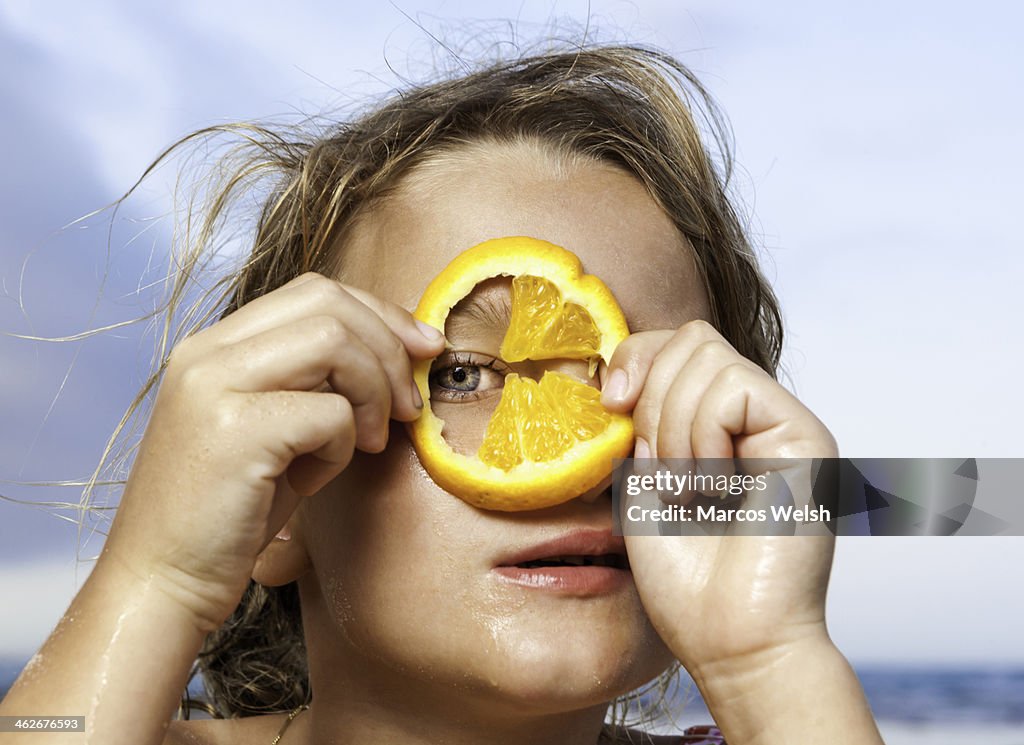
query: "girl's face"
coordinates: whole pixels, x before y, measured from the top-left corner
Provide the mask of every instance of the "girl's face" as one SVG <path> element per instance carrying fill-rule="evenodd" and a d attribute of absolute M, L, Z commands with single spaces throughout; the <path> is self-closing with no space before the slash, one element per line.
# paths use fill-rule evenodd
<path fill-rule="evenodd" d="M 599 705 L 652 679 L 672 659 L 648 621 L 631 580 L 593 594 L 559 592 L 512 583 L 494 568 L 524 550 L 581 530 L 609 534 L 612 524 L 610 489 L 599 489 L 554 508 L 519 514 L 479 511 L 440 489 L 422 469 L 402 426 L 393 423 L 388 449 L 380 455 L 359 454 L 334 483 L 306 502 L 298 525 L 314 569 L 300 581 L 312 679 L 317 695 L 353 695 L 353 688 L 395 696 L 404 690 L 458 691 L 509 711 L 564 712 Z M 412 311 L 428 282 L 462 251 L 489 238 L 517 235 L 538 237 L 568 248 L 581 258 L 585 271 L 601 277 L 614 292 L 633 331 L 672 328 L 707 314 L 706 301 L 686 242 L 636 179 L 607 164 L 562 158 L 534 143 L 512 145 L 478 144 L 430 160 L 405 179 L 398 190 L 363 218 L 345 249 L 341 280 Z M 504 333 L 498 312 L 508 302 L 506 283 L 483 284 L 452 313 L 445 334 L 456 349 L 495 353 Z M 474 403 L 436 403 L 453 443 L 477 442 L 498 395 L 483 396 Z M 486 369 L 478 388 L 497 390 L 501 378 Z"/>

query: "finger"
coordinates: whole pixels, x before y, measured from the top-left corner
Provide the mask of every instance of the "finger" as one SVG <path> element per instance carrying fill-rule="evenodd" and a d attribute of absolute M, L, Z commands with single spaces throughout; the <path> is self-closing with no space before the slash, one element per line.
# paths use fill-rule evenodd
<path fill-rule="evenodd" d="M 389 331 L 398 337 L 407 348 L 407 352 L 417 357 L 429 357 L 438 354 L 444 347 L 443 336 L 436 330 L 417 322 L 409 312 L 392 303 L 374 297 L 370 294 L 315 273 L 307 273 L 272 292 L 255 299 L 202 333 L 208 344 L 228 345 L 299 318 L 314 315 L 336 315 L 353 328 L 357 328 L 368 343 Z"/>
<path fill-rule="evenodd" d="M 338 282 L 316 275 L 311 279 L 292 288 L 291 292 L 296 293 L 284 307 L 279 297 L 273 312 L 277 313 L 274 324 L 270 323 L 271 310 L 265 311 L 258 321 L 250 321 L 245 327 L 248 332 L 261 328 L 267 329 L 291 320 L 297 320 L 314 315 L 332 316 L 339 319 L 346 329 L 357 335 L 382 363 L 392 390 L 395 407 L 395 418 L 405 421 L 415 419 L 421 406 L 420 395 L 413 386 L 410 350 L 402 339 L 393 332 L 392 325 L 408 339 L 418 339 L 414 348 L 418 356 L 428 358 L 439 353 L 444 347 L 443 335 L 428 341 L 411 315 L 396 305 L 378 299 L 363 291 L 355 290 L 359 298 Z"/>
<path fill-rule="evenodd" d="M 691 434 L 694 418 L 703 397 L 720 370 L 735 361 L 736 355 L 732 348 L 722 342 L 711 340 L 698 345 L 686 360 L 679 360 L 682 364 L 666 390 L 660 404 L 652 391 L 650 402 L 645 401 L 645 406 L 661 407 L 653 433 L 645 429 L 643 434 L 650 438 L 648 442 L 661 458 L 689 458 L 695 455 L 691 447 Z"/>
<path fill-rule="evenodd" d="M 309 391 L 317 389 L 326 381 L 333 391 L 344 396 L 353 407 L 358 436 L 357 447 L 370 452 L 378 452 L 386 446 L 389 417 L 412 419 L 418 412 L 410 398 L 411 377 L 405 379 L 397 390 L 391 385 L 384 365 L 364 343 L 335 318 L 327 315 L 300 320 L 262 333 L 216 352 L 195 368 L 201 373 L 211 369 L 210 374 L 223 381 L 224 386 L 239 392 L 260 392 L 279 390 Z"/>
<path fill-rule="evenodd" d="M 309 294 L 296 292 L 301 286 L 327 279 L 322 275 L 312 272 L 307 272 L 293 279 L 281 286 L 248 302 L 210 326 L 201 330 L 185 341 L 190 342 L 197 342 L 205 346 L 221 346 L 236 343 L 243 339 L 260 333 L 279 323 L 273 319 L 279 319 L 285 323 L 289 312 L 302 308 L 301 299 Z"/>
<path fill-rule="evenodd" d="M 350 462 L 356 443 L 356 426 L 353 408 L 346 398 L 338 394 L 301 391 L 277 391 L 244 394 L 244 406 L 252 424 L 248 433 L 252 442 L 271 454 L 274 463 L 263 477 L 276 483 L 278 478 L 287 472 L 290 485 L 301 497 L 314 493 L 339 474 Z"/>
<path fill-rule="evenodd" d="M 726 446 L 725 438 L 729 438 L 736 457 L 743 458 L 748 465 L 755 458 L 758 468 L 777 470 L 792 465 L 793 459 L 828 458 L 838 456 L 837 444 L 826 426 L 790 392 L 780 385 L 759 368 L 724 368 L 709 388 L 695 418 L 692 437 L 700 452 L 723 452 Z"/>
<path fill-rule="evenodd" d="M 731 455 L 713 455 L 694 448 L 693 426 L 697 412 L 709 389 L 722 370 L 734 365 L 754 367 L 721 339 L 702 342 L 684 363 L 665 395 L 657 425 L 657 434 L 650 446 L 659 458 L 686 459 L 685 468 L 697 468 L 699 472 L 713 478 L 701 483 L 722 484 L 721 477 L 731 477 L 736 471 Z M 699 490 L 709 496 L 724 496 L 713 487 Z"/>
<path fill-rule="evenodd" d="M 620 413 L 627 413 L 634 408 L 643 388 L 652 364 L 656 356 L 675 333 L 672 329 L 633 333 L 619 344 L 601 377 L 602 389 L 601 403 L 610 410 Z"/>
<path fill-rule="evenodd" d="M 788 404 L 789 394 L 762 371 L 739 364 L 731 364 L 720 369 L 708 387 L 695 413 L 691 434 L 691 446 L 696 458 L 734 458 L 737 454 L 736 438 L 772 437 L 772 431 L 789 427 L 797 413 Z M 793 433 L 777 432 L 779 441 L 790 438 Z M 768 451 L 755 447 L 752 452 Z"/>
<path fill-rule="evenodd" d="M 347 285 L 341 285 L 345 290 L 369 308 L 382 319 L 395 335 L 399 337 L 408 349 L 410 355 L 418 359 L 428 359 L 438 355 L 444 349 L 445 339 L 442 331 L 416 319 L 405 309 L 393 303 L 387 302 L 364 290 Z"/>
<path fill-rule="evenodd" d="M 289 467 L 286 472 L 286 478 L 289 485 L 298 495 L 309 496 L 315 494 L 332 481 L 344 468 L 351 459 L 351 452 L 350 457 L 341 461 L 333 459 L 337 456 L 326 458 L 316 454 L 310 454 L 298 456 Z M 343 463 L 342 467 L 338 467 L 339 462 Z"/>
<path fill-rule="evenodd" d="M 693 321 L 679 328 L 657 354 L 652 363 L 633 413 L 637 437 L 645 441 L 653 453 L 657 452 L 658 429 L 662 416 L 674 416 L 674 412 L 665 411 L 665 399 L 676 378 L 698 348 L 705 343 L 719 344 L 723 353 L 734 355 L 737 360 L 743 359 L 711 325 L 703 321 Z"/>

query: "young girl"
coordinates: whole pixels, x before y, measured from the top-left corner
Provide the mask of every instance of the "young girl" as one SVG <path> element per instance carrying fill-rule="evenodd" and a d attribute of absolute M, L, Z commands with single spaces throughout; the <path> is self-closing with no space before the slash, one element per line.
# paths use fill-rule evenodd
<path fill-rule="evenodd" d="M 238 131 L 249 152 L 211 201 L 177 290 L 216 240 L 227 206 L 268 170 L 280 178 L 262 210 L 250 258 L 219 289 L 223 319 L 197 325 L 167 358 L 154 408 L 102 555 L 60 624 L 0 705 L 0 715 L 86 715 L 86 741 L 103 745 L 401 743 L 593 743 L 636 741 L 626 729 L 604 724 L 610 704 L 681 663 L 692 675 L 729 743 L 879 743 L 878 733 L 856 677 L 827 634 L 823 610 L 833 542 L 819 537 L 613 537 L 610 491 L 601 487 L 557 507 L 514 514 L 478 510 L 438 488 L 421 468 L 404 429 L 423 407 L 410 373 L 413 361 L 434 358 L 431 398 L 455 406 L 459 394 L 500 388 L 503 369 L 472 356 L 481 339 L 500 334 L 500 323 L 459 306 L 443 331 L 420 324 L 410 315 L 427 283 L 463 250 L 492 237 L 524 235 L 565 246 L 612 289 L 632 330 L 601 375 L 603 403 L 635 420 L 635 456 L 829 457 L 837 452 L 826 426 L 774 380 L 781 344 L 780 315 L 724 190 L 730 168 L 722 121 L 700 84 L 678 62 L 652 50 L 606 47 L 526 58 L 404 92 L 368 114 L 309 139 L 248 126 Z M 495 571 L 504 560 L 552 543 L 628 554 L 630 580 L 596 592 L 515 584 Z M 171 721 L 197 655 L 217 719 Z M 488 282 L 469 297 L 493 308 L 507 301 L 507 286 Z M 725 160 L 717 165 L 698 133 L 700 116 Z M 47 734 L 45 742 L 83 742 L 81 733 Z"/>

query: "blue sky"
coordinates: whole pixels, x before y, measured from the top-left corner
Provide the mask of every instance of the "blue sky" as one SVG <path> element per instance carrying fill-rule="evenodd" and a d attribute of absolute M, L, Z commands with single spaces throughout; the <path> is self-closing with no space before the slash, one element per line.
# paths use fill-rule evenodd
<path fill-rule="evenodd" d="M 149 221 L 167 211 L 173 173 L 160 173 L 118 224 L 108 261 L 105 222 L 59 229 L 122 193 L 162 148 L 191 129 L 215 122 L 322 110 L 362 102 L 399 84 L 394 72 L 415 78 L 439 58 L 429 33 L 471 51 L 500 42 L 535 40 L 553 23 L 589 28 L 599 38 L 652 43 L 672 51 L 697 72 L 729 115 L 737 142 L 739 199 L 783 303 L 789 331 L 785 360 L 792 387 L 834 431 L 845 454 L 863 456 L 1022 456 L 1018 421 L 1024 411 L 1019 293 L 1024 263 L 1018 220 L 1024 150 L 1023 53 L 1016 37 L 1024 11 L 1009 3 L 869 2 L 848 5 L 804 2 L 398 2 L 391 4 L 304 3 L 254 12 L 252 3 L 195 1 L 153 6 L 126 2 L 38 3 L 0 1 L 0 131 L 5 163 L 0 189 L 0 331 L 63 336 L 139 314 L 147 295 L 136 291 L 147 266 L 161 264 L 168 221 Z M 1014 633 L 1024 615 L 1024 601 L 1007 587 L 1024 561 L 1024 539 L 857 539 L 841 541 L 830 599 L 830 628 L 853 660 L 927 663 L 1024 660 Z M 0 480 L 73 479 L 88 475 L 151 360 L 137 330 L 127 329 L 78 344 L 47 345 L 0 336 Z M 0 593 L 22 599 L 23 608 L 0 615 L 0 656 L 28 656 L 56 620 L 74 589 L 75 527 L 37 509 L 0 502 Z M 17 498 L 78 500 L 76 491 L 4 486 L 1 491 Z M 110 269 L 99 303 L 97 297 L 105 267 Z"/>

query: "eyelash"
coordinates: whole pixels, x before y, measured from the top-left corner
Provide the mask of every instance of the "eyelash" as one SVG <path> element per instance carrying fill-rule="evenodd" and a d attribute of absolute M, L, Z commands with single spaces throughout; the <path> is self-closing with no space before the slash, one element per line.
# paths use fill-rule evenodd
<path fill-rule="evenodd" d="M 492 356 L 473 352 L 457 351 L 451 351 L 447 355 L 437 359 L 431 369 L 429 375 L 429 381 L 432 398 L 435 390 L 442 390 L 447 401 L 470 400 L 477 399 L 491 390 L 499 390 L 499 388 L 485 390 L 461 391 L 440 386 L 436 384 L 436 377 L 439 372 L 453 367 L 474 367 L 488 369 L 503 377 L 511 371 L 503 362 Z"/>

